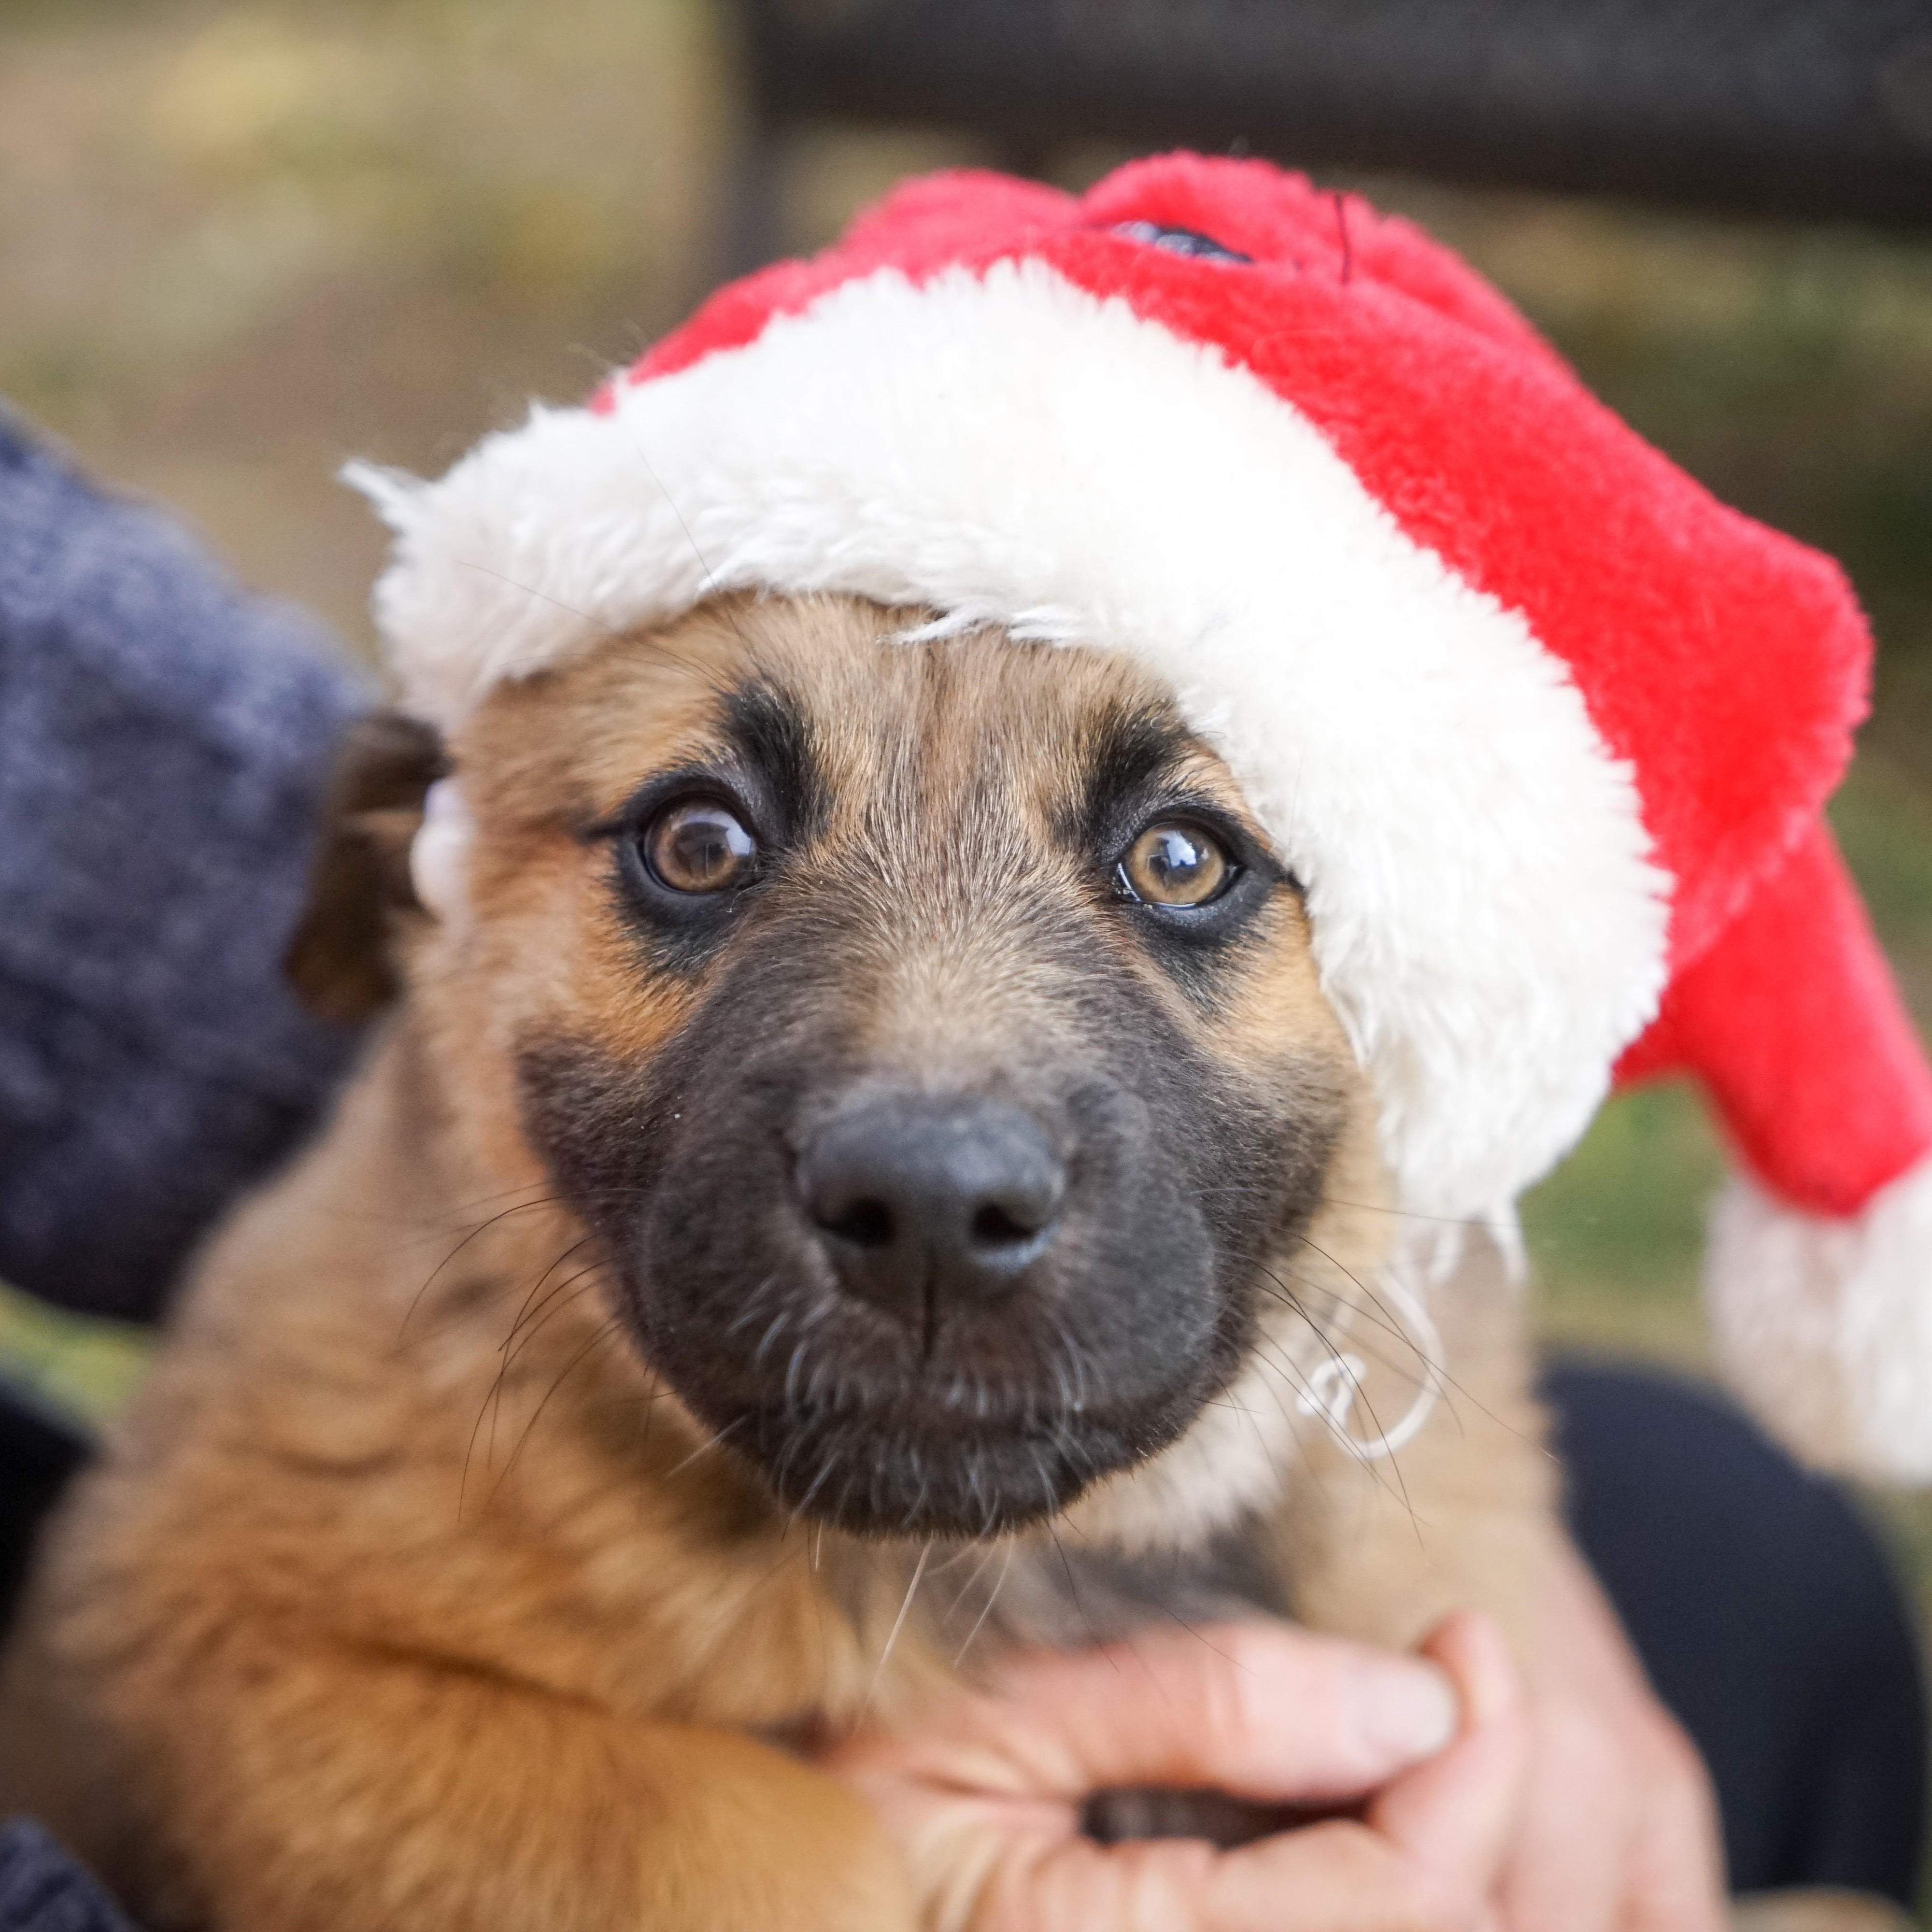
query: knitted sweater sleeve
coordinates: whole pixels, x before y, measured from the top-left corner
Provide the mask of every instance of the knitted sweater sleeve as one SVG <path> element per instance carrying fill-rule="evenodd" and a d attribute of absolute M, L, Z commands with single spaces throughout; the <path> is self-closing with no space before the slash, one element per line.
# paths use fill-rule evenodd
<path fill-rule="evenodd" d="M 279 961 L 301 904 L 314 824 L 337 737 L 369 694 L 347 658 L 312 620 L 237 588 L 178 526 L 151 508 L 102 494 L 0 413 L 0 1280 L 72 1308 L 138 1319 L 153 1315 L 187 1249 L 233 1192 L 280 1158 L 310 1125 L 345 1065 L 352 1039 L 304 1014 L 282 982 Z"/>

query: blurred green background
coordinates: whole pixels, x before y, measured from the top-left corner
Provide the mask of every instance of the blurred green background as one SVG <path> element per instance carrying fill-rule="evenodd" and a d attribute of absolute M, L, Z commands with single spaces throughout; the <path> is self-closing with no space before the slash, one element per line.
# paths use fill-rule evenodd
<path fill-rule="evenodd" d="M 308 602 L 367 650 L 366 594 L 381 548 L 374 524 L 332 476 L 350 454 L 434 470 L 536 394 L 571 399 L 673 321 L 722 272 L 738 122 L 728 38 L 706 0 L 322 0 L 236 8 L 179 0 L 0 0 L 0 388 L 102 476 L 174 505 L 250 583 Z M 1821 226 L 1781 228 L 1379 178 L 1361 183 L 1382 205 L 1413 212 L 1493 276 L 1550 334 L 1610 404 L 1729 500 L 1842 556 L 1882 640 L 1875 713 L 1834 819 L 1917 1014 L 1932 1024 L 1932 243 Z M 1616 1100 L 1574 1156 L 1527 1204 L 1540 1322 L 1562 1342 L 1702 1366 L 1706 1345 L 1694 1290 L 1703 1206 L 1722 1160 L 1693 1097 L 1662 1090 Z M 853 207 L 910 168 L 990 158 L 942 138 L 827 132 L 798 143 L 783 177 L 783 225 L 794 247 L 826 239 Z M 0 1292 L 0 1352 L 50 1400 L 82 1417 L 111 1413 L 140 1371 L 140 1336 L 64 1319 Z M 1877 1499 L 1932 1610 L 1932 1508 L 1909 1498 Z M 1054 164 L 1076 186 L 1119 156 L 1070 148 Z"/>

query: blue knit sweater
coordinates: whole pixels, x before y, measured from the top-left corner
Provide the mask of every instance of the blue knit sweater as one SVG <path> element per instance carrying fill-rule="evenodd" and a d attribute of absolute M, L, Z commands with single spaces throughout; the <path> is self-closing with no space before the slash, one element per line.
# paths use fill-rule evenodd
<path fill-rule="evenodd" d="M 104 495 L 0 413 L 0 1279 L 70 1307 L 139 1319 L 155 1312 L 189 1245 L 233 1192 L 281 1158 L 311 1124 L 353 1042 L 302 1012 L 282 981 L 279 960 L 300 908 L 316 814 L 339 731 L 370 698 L 365 682 L 321 626 L 292 608 L 243 593 L 176 524 L 147 506 Z"/>

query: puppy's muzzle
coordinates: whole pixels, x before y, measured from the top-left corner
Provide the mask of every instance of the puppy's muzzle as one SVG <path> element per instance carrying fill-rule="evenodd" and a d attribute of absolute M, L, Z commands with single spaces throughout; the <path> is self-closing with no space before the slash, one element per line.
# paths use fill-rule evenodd
<path fill-rule="evenodd" d="M 895 1317 L 918 1335 L 927 1353 L 947 1320 L 1011 1295 L 1050 1244 L 1067 1189 L 1066 1165 L 1040 1124 L 1019 1108 L 986 1099 L 898 1094 L 846 1108 L 818 1129 L 800 1156 L 796 1175 L 800 1202 L 844 1292 Z"/>

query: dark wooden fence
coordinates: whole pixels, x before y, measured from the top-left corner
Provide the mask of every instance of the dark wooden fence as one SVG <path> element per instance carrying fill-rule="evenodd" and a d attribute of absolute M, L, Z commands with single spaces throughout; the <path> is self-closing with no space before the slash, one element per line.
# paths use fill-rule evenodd
<path fill-rule="evenodd" d="M 1409 170 L 1453 180 L 1616 194 L 1726 210 L 1932 224 L 1932 0 L 742 0 L 742 26 L 758 138 L 770 144 L 813 119 L 941 124 L 988 136 L 1022 166 L 1078 138 L 1259 153 L 1299 165 Z"/>

